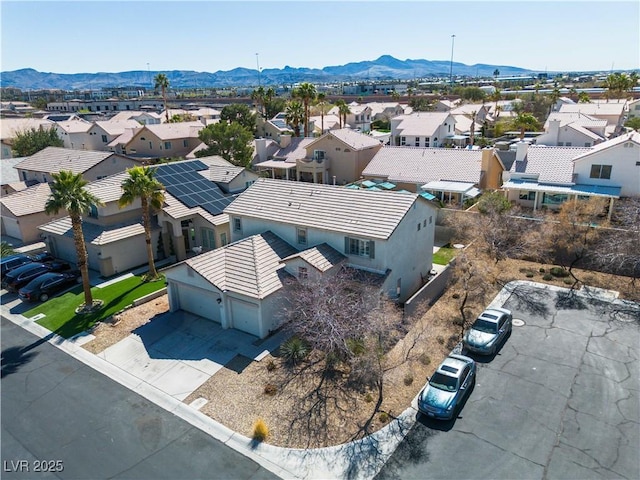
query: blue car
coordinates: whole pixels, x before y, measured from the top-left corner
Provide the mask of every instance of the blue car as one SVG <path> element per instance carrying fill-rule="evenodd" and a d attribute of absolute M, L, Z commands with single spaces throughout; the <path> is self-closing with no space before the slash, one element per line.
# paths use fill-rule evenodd
<path fill-rule="evenodd" d="M 418 408 L 421 413 L 432 418 L 448 420 L 456 416 L 463 401 L 470 391 L 475 383 L 476 373 L 476 364 L 474 360 L 462 355 L 452 354 L 444 360 L 419 394 L 418 401 Z"/>

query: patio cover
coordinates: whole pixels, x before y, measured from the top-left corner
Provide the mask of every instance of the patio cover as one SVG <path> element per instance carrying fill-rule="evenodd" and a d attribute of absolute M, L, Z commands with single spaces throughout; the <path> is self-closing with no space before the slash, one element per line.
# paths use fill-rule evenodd
<path fill-rule="evenodd" d="M 542 184 L 535 182 L 516 180 L 511 180 L 504 183 L 502 188 L 506 190 L 524 190 L 535 191 L 559 194 L 577 195 L 594 196 L 598 196 L 610 198 L 620 198 L 621 187 L 606 186 L 581 184 L 571 185 L 562 185 Z"/>

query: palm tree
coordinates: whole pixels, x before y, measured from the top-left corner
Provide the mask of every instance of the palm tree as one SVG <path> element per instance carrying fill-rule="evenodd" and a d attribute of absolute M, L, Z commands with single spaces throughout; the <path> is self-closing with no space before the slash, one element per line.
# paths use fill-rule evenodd
<path fill-rule="evenodd" d="M 497 119 L 499 116 L 499 101 L 501 100 L 502 96 L 501 91 L 497 88 L 496 87 L 494 91 L 491 95 L 491 100 L 496 102 L 495 103 L 495 118 Z"/>
<path fill-rule="evenodd" d="M 340 128 L 342 128 L 347 125 L 346 124 L 346 120 L 347 116 L 351 112 L 348 105 L 344 100 L 341 99 L 336 102 L 336 106 L 338 107 L 338 111 L 340 120 Z"/>
<path fill-rule="evenodd" d="M 591 103 L 590 97 L 588 93 L 584 91 L 580 91 L 578 95 L 578 103 Z"/>
<path fill-rule="evenodd" d="M 304 82 L 298 87 L 293 91 L 293 97 L 301 100 L 303 104 L 304 108 L 304 136 L 308 138 L 309 118 L 310 114 L 309 112 L 310 108 L 310 104 L 314 101 L 317 95 L 316 87 L 312 84 L 308 82 Z"/>
<path fill-rule="evenodd" d="M 169 80 L 165 74 L 159 73 L 154 77 L 155 87 L 153 88 L 158 89 L 160 86 L 163 100 L 167 124 L 169 121 L 169 113 L 167 107 L 166 95 L 166 91 L 169 87 Z"/>
<path fill-rule="evenodd" d="M 148 166 L 136 166 L 126 170 L 129 175 L 123 182 L 122 187 L 123 193 L 118 202 L 120 207 L 124 207 L 133 203 L 136 199 L 140 198 L 143 214 L 143 222 L 149 267 L 149 280 L 155 279 L 158 275 L 155 267 L 151 239 L 151 220 L 150 209 L 153 208 L 157 210 L 162 208 L 164 200 L 164 187 L 158 180 L 154 178 L 155 171 Z"/>
<path fill-rule="evenodd" d="M 88 182 L 79 174 L 64 170 L 52 175 L 54 181 L 51 185 L 51 194 L 45 205 L 45 213 L 49 215 L 56 214 L 65 209 L 70 216 L 72 227 L 77 258 L 77 265 L 81 273 L 85 300 L 84 307 L 90 310 L 93 306 L 93 302 L 88 269 L 88 257 L 82 227 L 82 215 L 90 212 L 92 207 L 102 205 L 97 197 L 84 188 Z"/>
<path fill-rule="evenodd" d="M 395 90 L 394 89 L 391 93 L 391 98 L 396 102 L 400 100 L 400 94 Z"/>
<path fill-rule="evenodd" d="M 264 117 L 265 117 L 264 112 L 264 99 L 265 91 L 264 87 L 261 86 L 257 89 L 252 91 L 251 95 L 251 99 L 257 103 L 257 104 L 260 108 L 260 114 Z"/>
<path fill-rule="evenodd" d="M 327 105 L 326 98 L 326 94 L 321 92 L 317 94 L 316 101 L 317 99 L 317 104 L 320 108 L 321 120 L 321 135 L 324 134 L 324 114 L 325 114 L 324 110 L 326 105 Z"/>
<path fill-rule="evenodd" d="M 287 105 L 285 112 L 285 121 L 294 128 L 294 134 L 296 137 L 300 137 L 300 125 L 304 120 L 304 109 L 303 105 L 300 101 L 296 100 L 291 100 Z"/>
<path fill-rule="evenodd" d="M 517 115 L 512 124 L 514 128 L 520 128 L 520 138 L 521 142 L 524 138 L 525 132 L 527 130 L 535 130 L 539 128 L 539 123 L 535 116 L 534 117 L 531 113 L 523 112 Z"/>

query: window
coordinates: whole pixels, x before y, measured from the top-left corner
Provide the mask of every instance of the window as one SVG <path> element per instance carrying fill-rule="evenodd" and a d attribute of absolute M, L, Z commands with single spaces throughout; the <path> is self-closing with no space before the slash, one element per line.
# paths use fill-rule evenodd
<path fill-rule="evenodd" d="M 566 201 L 567 201 L 568 197 L 568 195 L 564 194 L 554 194 L 544 193 L 542 203 L 546 205 L 560 205 Z"/>
<path fill-rule="evenodd" d="M 220 245 L 223 246 L 227 244 L 228 243 L 227 239 L 227 235 L 226 232 L 224 232 L 220 234 Z"/>
<path fill-rule="evenodd" d="M 415 146 L 418 147 L 420 146 L 420 137 L 415 137 Z"/>
<path fill-rule="evenodd" d="M 241 219 L 239 218 L 234 218 L 233 224 L 234 226 L 234 231 L 239 232 L 243 231 L 242 230 Z"/>
<path fill-rule="evenodd" d="M 364 257 L 375 258 L 375 253 L 374 248 L 375 244 L 373 241 L 369 241 L 355 238 L 345 237 L 345 253 L 349 255 L 354 255 Z"/>
<path fill-rule="evenodd" d="M 151 150 L 154 148 L 152 146 L 152 142 L 149 142 L 149 149 Z"/>
<path fill-rule="evenodd" d="M 201 232 L 202 244 L 203 248 L 208 250 L 215 249 L 215 233 L 213 229 L 201 228 Z"/>
<path fill-rule="evenodd" d="M 611 173 L 612 165 L 599 165 L 595 164 L 591 166 L 590 178 L 607 179 L 611 179 Z"/>
<path fill-rule="evenodd" d="M 425 227 L 426 229 L 427 221 L 425 218 L 423 221 L 423 227 Z"/>
<path fill-rule="evenodd" d="M 107 135 L 102 135 L 102 139 L 103 143 L 107 143 L 108 142 Z"/>
<path fill-rule="evenodd" d="M 171 142 L 167 142 L 169 141 L 165 142 L 164 141 L 164 146 L 165 150 L 169 150 L 173 147 L 172 146 Z"/>
<path fill-rule="evenodd" d="M 303 228 L 297 228 L 297 243 L 303 245 L 307 245 L 307 230 Z"/>
<path fill-rule="evenodd" d="M 566 142 L 566 146 L 572 146 L 572 142 Z"/>
<path fill-rule="evenodd" d="M 585 142 L 584 146 L 587 147 L 591 147 L 591 142 Z"/>
<path fill-rule="evenodd" d="M 406 137 L 402 136 L 400 138 L 400 146 L 405 146 L 406 144 Z"/>
<path fill-rule="evenodd" d="M 89 217 L 96 218 L 98 218 L 98 210 L 96 205 L 91 205 L 89 213 Z"/>
<path fill-rule="evenodd" d="M 430 147 L 430 137 L 426 137 L 425 140 L 425 147 Z"/>
<path fill-rule="evenodd" d="M 314 150 L 313 157 L 314 160 L 324 160 L 325 156 L 325 151 L 321 150 Z"/>
<path fill-rule="evenodd" d="M 535 198 L 535 192 L 533 191 L 520 191 L 519 194 L 519 199 L 522 200 L 529 201 L 533 201 Z"/>
<path fill-rule="evenodd" d="M 306 267 L 304 267 L 300 266 L 299 268 L 298 266 L 298 279 L 299 279 L 303 280 L 308 278 L 308 271 Z"/>
<path fill-rule="evenodd" d="M 188 142 L 185 138 L 183 141 L 183 147 L 186 147 L 184 148 L 188 147 Z"/>

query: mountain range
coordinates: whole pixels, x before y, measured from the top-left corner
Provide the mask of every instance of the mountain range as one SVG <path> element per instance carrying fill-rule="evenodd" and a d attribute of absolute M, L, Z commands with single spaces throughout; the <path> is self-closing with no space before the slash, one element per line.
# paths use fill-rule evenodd
<path fill-rule="evenodd" d="M 260 85 L 289 85 L 301 82 L 321 83 L 394 80 L 408 80 L 416 78 L 441 77 L 448 78 L 452 68 L 454 76 L 492 77 L 497 69 L 502 76 L 525 75 L 535 73 L 530 70 L 512 66 L 483 64 L 467 65 L 462 63 L 446 61 L 412 60 L 400 60 L 388 55 L 384 55 L 375 60 L 350 63 L 339 66 L 330 66 L 319 69 L 285 67 L 281 69 L 263 69 L 259 72 L 255 69 L 240 68 L 212 73 L 181 70 L 159 72 L 142 70 L 113 73 L 106 72 L 66 74 L 40 72 L 29 68 L 12 71 L 1 72 L 0 83 L 1 87 L 13 87 L 25 90 L 50 89 L 71 90 L 82 90 L 118 87 L 153 87 L 153 79 L 157 73 L 164 73 L 168 78 L 172 88 L 199 88 L 250 87 Z"/>

